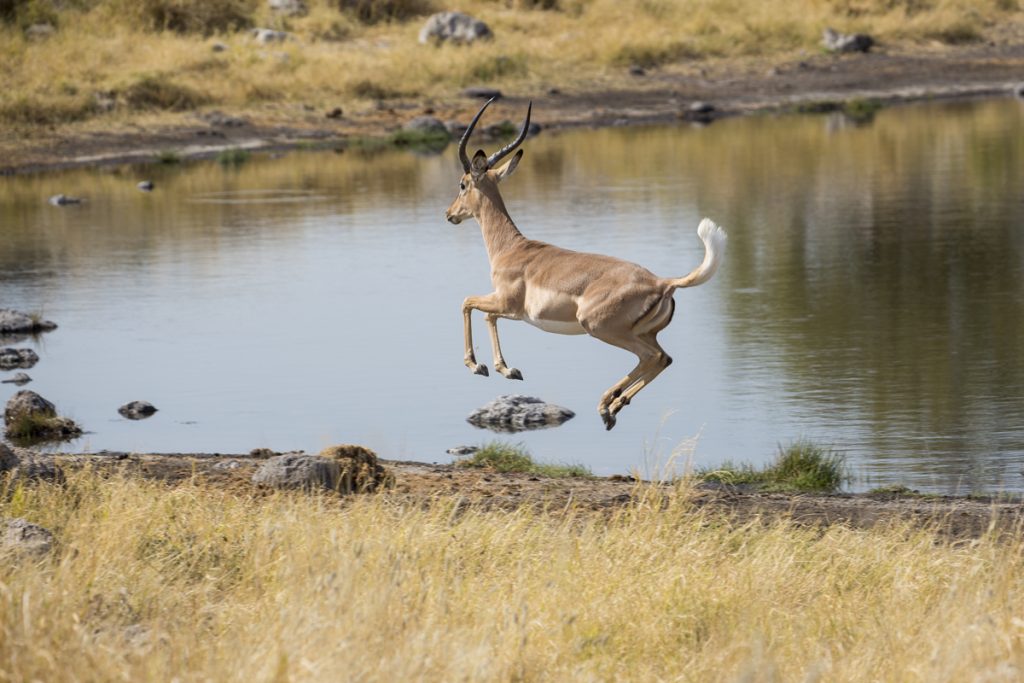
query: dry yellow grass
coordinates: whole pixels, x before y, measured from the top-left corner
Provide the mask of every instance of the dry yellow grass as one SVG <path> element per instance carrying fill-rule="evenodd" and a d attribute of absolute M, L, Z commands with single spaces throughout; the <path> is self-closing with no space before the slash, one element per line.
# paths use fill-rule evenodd
<path fill-rule="evenodd" d="M 763 0 L 641 0 L 631 4 L 609 0 L 561 0 L 558 10 L 521 9 L 526 4 L 468 0 L 458 7 L 485 20 L 497 34 L 495 40 L 475 46 L 421 46 L 416 41 L 421 19 L 363 25 L 325 0 L 310 0 L 310 16 L 286 20 L 271 17 L 262 4 L 251 16 L 256 24 L 290 30 L 297 40 L 268 46 L 256 44 L 246 31 L 211 36 L 150 31 L 114 0 L 96 0 L 91 11 L 69 9 L 58 14 L 59 31 L 47 40 L 30 40 L 16 22 L 0 26 L 0 121 L 10 124 L 56 124 L 99 116 L 109 122 L 138 117 L 150 103 L 124 96 L 141 82 L 157 83 L 186 97 L 171 99 L 180 107 L 207 105 L 264 109 L 304 104 L 316 107 L 393 97 L 442 98 L 469 84 L 485 83 L 527 91 L 551 86 L 592 88 L 626 81 L 625 67 L 633 64 L 683 70 L 706 58 L 783 57 L 800 50 L 818 51 L 822 27 L 829 25 L 843 31 L 867 31 L 887 43 L 957 43 L 980 39 L 996 28 L 1020 21 L 1017 0 Z M 96 109 L 96 94 L 120 94 L 122 105 L 114 113 Z M 209 49 L 215 38 L 229 47 L 218 54 Z"/>
<path fill-rule="evenodd" d="M 1024 661 L 1024 539 L 1017 537 L 948 544 L 931 533 L 898 526 L 871 531 L 803 529 L 787 521 L 739 524 L 692 509 L 685 487 L 664 497 L 649 491 L 635 504 L 612 515 L 483 511 L 443 497 L 424 507 L 373 495 L 347 499 L 218 491 L 197 483 L 176 487 L 79 472 L 65 486 L 35 485 L 8 492 L 0 506 L 0 516 L 20 515 L 55 530 L 58 549 L 39 563 L 0 559 L 0 680 L 250 681 L 431 680 L 943 681 L 1018 680 Z"/>

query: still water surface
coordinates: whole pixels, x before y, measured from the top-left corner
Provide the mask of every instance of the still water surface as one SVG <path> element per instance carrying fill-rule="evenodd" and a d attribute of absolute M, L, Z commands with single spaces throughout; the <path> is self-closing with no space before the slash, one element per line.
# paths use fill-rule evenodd
<path fill-rule="evenodd" d="M 442 215 L 457 189 L 458 165 L 453 147 L 441 155 L 293 153 L 281 158 L 257 157 L 235 169 L 208 162 L 175 167 L 97 169 L 0 180 L 0 305 L 41 312 L 61 325 L 57 331 L 16 345 L 34 347 L 41 356 L 31 386 L 90 431 L 71 448 L 179 452 L 243 452 L 256 447 L 315 450 L 337 442 L 361 442 L 386 457 L 446 462 L 446 448 L 493 438 L 464 422 L 468 412 L 502 393 L 528 393 L 575 410 L 578 416 L 558 429 L 512 435 L 540 459 L 585 463 L 598 473 L 649 472 L 676 452 L 700 468 L 727 461 L 765 463 L 782 443 L 805 437 L 846 453 L 861 489 L 897 482 L 930 491 L 1024 490 L 1024 109 L 1018 100 L 893 107 L 863 126 L 828 117 L 760 117 L 723 121 L 708 127 L 672 126 L 546 133 L 527 142 L 524 163 L 503 187 L 509 210 L 525 234 L 570 248 L 608 253 L 639 262 L 661 276 L 682 276 L 703 257 L 695 229 L 701 216 L 711 216 L 731 234 L 725 265 L 708 285 L 676 292 L 677 318 L 658 338 L 677 362 L 621 413 L 616 430 L 605 432 L 594 408 L 602 392 L 635 364 L 632 355 L 589 338 L 549 335 L 520 322 L 499 322 L 506 358 L 525 375 L 524 383 L 474 376 L 462 365 L 461 300 L 490 291 L 488 266 L 477 224 L 447 225 Z M 119 418 L 116 407 L 135 398 L 149 400 L 161 411 L 141 423 Z M 59 192 L 88 198 L 82 206 L 50 207 L 45 198 Z M 485 327 L 478 316 L 475 336 L 480 360 L 492 365 Z M 142 194 L 134 183 L 154 179 L 157 191 Z M 4 383 L 0 402 L 17 389 Z"/>

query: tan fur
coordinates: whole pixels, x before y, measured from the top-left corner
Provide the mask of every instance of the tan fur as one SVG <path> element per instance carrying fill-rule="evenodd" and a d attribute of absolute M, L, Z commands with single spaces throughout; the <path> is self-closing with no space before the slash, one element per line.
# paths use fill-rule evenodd
<path fill-rule="evenodd" d="M 472 340 L 471 311 L 484 311 L 492 342 L 496 370 L 507 378 L 523 379 L 518 369 L 508 367 L 501 353 L 496 318 L 523 320 L 548 331 L 572 334 L 584 333 L 638 355 L 639 365 L 604 393 L 597 408 L 608 430 L 615 426 L 617 413 L 673 361 L 657 343 L 656 334 L 670 323 L 674 310 L 673 292 L 678 288 L 694 286 L 709 280 L 717 268 L 725 242 L 725 233 L 706 218 L 698 231 L 707 248 L 704 262 L 685 277 L 676 279 L 660 278 L 640 266 L 614 257 L 568 250 L 524 237 L 509 217 L 497 185 L 514 171 L 523 151 L 497 170 L 488 169 L 482 150 L 477 152 L 460 183 L 460 193 L 446 212 L 446 218 L 455 225 L 472 216 L 480 224 L 491 267 L 493 293 L 465 298 L 463 308 L 466 364 L 474 373 L 487 375 L 487 367 L 476 362 Z"/>

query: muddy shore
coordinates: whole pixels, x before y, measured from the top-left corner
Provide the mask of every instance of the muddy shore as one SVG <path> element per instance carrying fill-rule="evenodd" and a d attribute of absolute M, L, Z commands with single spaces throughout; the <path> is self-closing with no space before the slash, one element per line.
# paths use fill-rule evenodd
<path fill-rule="evenodd" d="M 995 531 L 1016 531 L 1024 521 L 1024 505 L 1017 499 L 959 497 L 926 495 L 907 490 L 851 494 L 763 492 L 755 489 L 697 482 L 690 491 L 693 507 L 721 514 L 739 524 L 785 517 L 805 526 L 824 527 L 837 524 L 862 529 L 895 524 L 912 528 L 932 529 L 950 540 L 971 539 Z M 510 511 L 527 505 L 557 515 L 569 510 L 609 513 L 641 500 L 651 501 L 651 489 L 666 489 L 674 484 L 641 482 L 626 476 L 579 478 L 555 478 L 439 464 L 380 459 L 381 464 L 394 476 L 394 485 L 382 494 L 398 503 L 419 504 L 440 496 L 451 496 L 486 509 Z M 67 471 L 85 467 L 161 481 L 172 487 L 190 481 L 254 496 L 269 493 L 252 483 L 252 476 L 264 458 L 273 454 L 152 454 L 117 452 L 101 452 L 92 454 L 56 455 L 56 463 Z"/>
<path fill-rule="evenodd" d="M 742 59 L 701 61 L 662 70 L 656 68 L 625 80 L 619 75 L 609 79 L 609 85 L 595 84 L 537 92 L 504 92 L 492 115 L 518 121 L 528 99 L 534 102 L 534 120 L 546 129 L 663 123 L 686 120 L 694 103 L 703 102 L 715 108 L 709 119 L 761 112 L 820 111 L 849 100 L 870 100 L 885 104 L 935 99 L 961 99 L 1018 95 L 1024 85 L 1024 42 L 939 48 L 877 49 L 867 54 L 830 55 L 826 54 L 803 55 L 780 61 Z M 298 103 L 294 106 L 242 112 L 221 112 L 213 117 L 201 111 L 170 115 L 155 123 L 119 118 L 93 120 L 87 124 L 26 131 L 0 130 L 0 175 L 95 165 L 151 162 L 170 149 L 180 160 L 213 157 L 224 149 L 275 150 L 318 147 L 340 150 L 354 138 L 386 136 L 414 117 L 428 112 L 444 121 L 467 121 L 481 101 L 455 92 L 444 100 L 390 100 L 346 111 L 343 117 L 331 118 Z"/>

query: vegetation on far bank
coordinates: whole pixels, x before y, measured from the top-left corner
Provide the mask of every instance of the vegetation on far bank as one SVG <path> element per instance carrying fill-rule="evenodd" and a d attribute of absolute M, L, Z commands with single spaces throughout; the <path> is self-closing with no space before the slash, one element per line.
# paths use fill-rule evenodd
<path fill-rule="evenodd" d="M 308 16 L 288 18 L 275 16 L 263 1 L 251 0 L 0 0 L 0 125 L 27 128 L 93 120 L 113 121 L 213 107 L 258 111 L 272 117 L 337 107 L 370 106 L 382 100 L 448 98 L 467 85 L 487 84 L 515 90 L 541 91 L 550 87 L 603 87 L 628 80 L 628 67 L 683 69 L 710 58 L 771 57 L 819 51 L 822 28 L 869 32 L 885 44 L 955 44 L 977 41 L 1020 19 L 1018 0 L 809 0 L 797 3 L 780 0 L 644 0 L 634 3 L 605 0 L 468 0 L 457 7 L 489 23 L 496 38 L 472 46 L 418 44 L 417 35 L 426 13 L 452 8 L 438 0 L 307 0 Z M 257 26 L 288 31 L 291 39 L 267 45 L 255 42 L 249 30 Z M 43 24 L 53 27 L 52 35 L 31 27 Z"/>
<path fill-rule="evenodd" d="M 198 479 L 176 486 L 119 475 L 68 471 L 65 483 L 0 484 L 0 518 L 23 517 L 55 532 L 54 550 L 38 560 L 0 553 L 0 678 L 7 680 L 255 681 L 420 680 L 801 680 L 860 681 L 1011 680 L 1024 663 L 1020 616 L 1024 601 L 1024 539 L 1018 533 L 958 543 L 900 522 L 860 531 L 841 525 L 808 528 L 779 517 L 743 522 L 693 505 L 690 488 L 639 487 L 631 504 L 597 514 L 565 508 L 543 513 L 534 505 L 511 511 L 479 508 L 463 498 L 444 495 L 408 503 L 380 494 L 350 496 L 254 493 L 246 488 L 217 488 Z"/>

